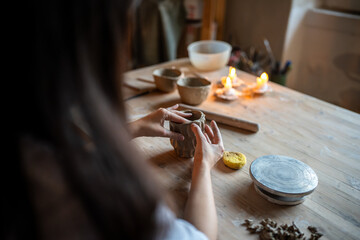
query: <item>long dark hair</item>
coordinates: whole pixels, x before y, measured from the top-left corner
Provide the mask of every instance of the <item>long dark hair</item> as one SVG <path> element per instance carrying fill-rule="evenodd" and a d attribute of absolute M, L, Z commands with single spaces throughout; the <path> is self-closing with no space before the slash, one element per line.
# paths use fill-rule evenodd
<path fill-rule="evenodd" d="M 17 129 L 12 142 L 17 150 L 17 156 L 11 169 L 20 181 L 19 188 L 9 195 L 8 199 L 22 198 L 17 203 L 13 202 L 13 212 L 9 214 L 9 228 L 12 236 L 23 237 L 36 236 L 34 223 L 35 217 L 22 173 L 19 140 L 23 135 L 29 135 L 38 140 L 45 141 L 52 146 L 56 153 L 58 161 L 66 178 L 67 183 L 80 200 L 90 220 L 94 225 L 101 238 L 114 239 L 151 239 L 159 228 L 155 220 L 155 212 L 160 196 L 151 186 L 151 180 L 141 162 L 137 161 L 135 151 L 129 146 L 125 122 L 126 118 L 121 93 L 121 74 L 126 66 L 127 46 L 127 26 L 132 2 L 125 0 L 70 0 L 37 1 L 35 55 L 36 62 L 33 81 L 23 80 L 24 93 L 21 111 L 26 117 L 21 125 Z M 93 144 L 90 150 L 85 147 L 85 142 L 74 128 L 74 116 L 71 109 L 75 109 L 85 125 Z M 17 215 L 16 211 L 20 207 L 24 210 Z"/>

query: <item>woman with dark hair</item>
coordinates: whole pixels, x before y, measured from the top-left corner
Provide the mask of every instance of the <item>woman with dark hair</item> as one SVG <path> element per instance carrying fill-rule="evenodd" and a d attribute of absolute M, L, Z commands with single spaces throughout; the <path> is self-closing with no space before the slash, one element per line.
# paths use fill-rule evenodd
<path fill-rule="evenodd" d="M 165 120 L 184 122 L 189 116 L 176 110 L 177 106 L 158 110 L 141 119 L 131 123 L 127 123 L 121 92 L 121 77 L 126 65 L 127 35 L 127 27 L 132 5 L 131 1 L 75 0 L 55 0 L 51 1 L 39 1 L 36 6 L 35 72 L 33 80 L 23 79 L 21 91 L 24 100 L 19 108 L 23 117 L 21 124 L 16 126 L 14 136 L 9 143 L 17 154 L 6 168 L 11 175 L 14 185 L 4 190 L 3 205 L 3 216 L 6 221 L 4 228 L 5 239 L 41 238 L 46 239 L 207 239 L 215 239 L 217 235 L 217 219 L 211 183 L 210 170 L 223 154 L 223 145 L 219 129 L 214 121 L 203 133 L 197 125 L 191 127 L 197 138 L 191 186 L 184 216 L 185 220 L 177 219 L 161 198 L 161 193 L 152 187 L 155 181 L 145 168 L 137 168 L 139 157 L 129 143 L 130 136 L 152 136 L 169 137 L 182 140 L 183 136 L 165 129 L 163 125 Z M 87 137 L 81 134 L 79 126 L 86 130 Z M 21 117 L 14 115 L 14 119 Z"/>

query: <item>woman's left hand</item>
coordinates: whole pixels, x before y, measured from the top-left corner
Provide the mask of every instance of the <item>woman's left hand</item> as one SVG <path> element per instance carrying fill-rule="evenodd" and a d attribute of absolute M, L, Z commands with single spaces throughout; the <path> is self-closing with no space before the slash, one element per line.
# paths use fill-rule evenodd
<path fill-rule="evenodd" d="M 160 108 L 146 116 L 135 121 L 130 123 L 129 124 L 133 137 L 147 136 L 162 137 L 167 137 L 173 139 L 182 141 L 185 138 L 182 134 L 170 131 L 163 126 L 166 120 L 175 122 L 182 123 L 189 121 L 185 118 L 191 117 L 192 113 L 186 113 L 176 110 L 178 108 L 178 104 L 173 106 L 168 108 Z"/>

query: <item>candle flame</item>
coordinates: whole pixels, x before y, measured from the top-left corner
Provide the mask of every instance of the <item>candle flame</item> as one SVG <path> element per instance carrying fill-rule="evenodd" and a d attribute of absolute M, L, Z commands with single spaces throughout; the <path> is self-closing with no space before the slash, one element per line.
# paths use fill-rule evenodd
<path fill-rule="evenodd" d="M 232 88 L 232 85 L 230 77 L 226 77 L 225 83 L 224 86 L 227 90 L 228 89 Z"/>
<path fill-rule="evenodd" d="M 263 81 L 267 82 L 268 80 L 268 74 L 265 72 L 263 72 L 260 76 L 261 79 L 263 79 Z"/>
<path fill-rule="evenodd" d="M 232 81 L 237 77 L 236 72 L 236 68 L 232 67 L 230 67 L 229 70 L 229 76 Z"/>
<path fill-rule="evenodd" d="M 265 72 L 263 72 L 260 76 L 260 78 L 257 78 L 257 85 L 260 87 L 266 84 L 267 84 L 268 80 L 268 74 Z"/>
<path fill-rule="evenodd" d="M 223 86 L 225 87 L 227 78 L 230 78 L 230 83 L 233 84 L 235 80 L 236 83 L 237 74 L 236 73 L 236 68 L 230 66 L 229 69 L 229 73 L 227 77 L 222 77 L 221 81 Z M 232 88 L 232 85 L 231 86 Z"/>

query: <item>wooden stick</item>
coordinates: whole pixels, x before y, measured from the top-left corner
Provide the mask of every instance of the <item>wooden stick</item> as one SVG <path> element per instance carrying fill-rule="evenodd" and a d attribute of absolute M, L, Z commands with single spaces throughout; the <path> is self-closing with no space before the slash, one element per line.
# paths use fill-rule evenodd
<path fill-rule="evenodd" d="M 136 91 L 141 91 L 141 88 L 138 87 L 129 83 L 124 81 L 122 84 L 124 84 L 122 85 Z"/>
<path fill-rule="evenodd" d="M 259 124 L 238 118 L 225 115 L 208 111 L 202 109 L 187 105 L 183 104 L 179 104 L 180 108 L 198 111 L 199 111 L 203 112 L 206 116 L 207 121 L 208 120 L 213 120 L 219 123 L 242 129 L 244 129 L 253 132 L 258 132 L 259 128 Z"/>
<path fill-rule="evenodd" d="M 143 87 L 139 87 L 135 85 L 137 84 L 133 84 L 125 81 L 121 84 L 126 87 L 136 91 L 151 91 L 156 89 L 155 86 Z"/>
<path fill-rule="evenodd" d="M 135 78 L 139 81 L 140 81 L 148 83 L 155 84 L 155 81 L 153 80 L 142 78 Z"/>

